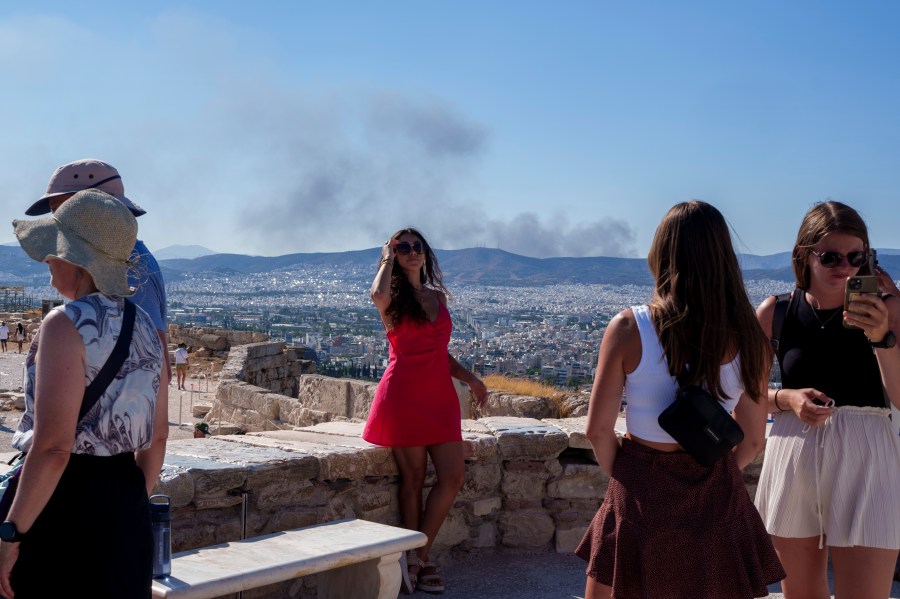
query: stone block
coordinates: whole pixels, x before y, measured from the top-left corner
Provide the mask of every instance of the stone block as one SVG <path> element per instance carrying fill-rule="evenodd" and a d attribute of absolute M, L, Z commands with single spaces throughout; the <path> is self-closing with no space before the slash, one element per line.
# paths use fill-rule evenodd
<path fill-rule="evenodd" d="M 499 444 L 497 439 L 491 435 L 467 432 L 463 432 L 464 451 L 466 460 L 485 461 L 495 460 L 499 453 Z"/>
<path fill-rule="evenodd" d="M 165 467 L 161 473 L 155 488 L 152 494 L 163 494 L 169 496 L 171 506 L 173 509 L 185 506 L 191 503 L 194 497 L 194 482 L 190 472 L 182 468 L 174 467 Z"/>
<path fill-rule="evenodd" d="M 501 488 L 503 495 L 508 498 L 531 499 L 540 499 L 544 497 L 545 493 L 545 483 L 549 477 L 549 473 L 545 471 L 538 472 L 520 471 L 507 471 L 503 473 Z"/>
<path fill-rule="evenodd" d="M 499 495 L 500 490 L 500 486 L 502 475 L 502 471 L 499 464 L 495 463 L 477 463 L 467 464 L 465 481 L 458 495 L 460 499 L 475 500 Z"/>
<path fill-rule="evenodd" d="M 435 539 L 431 550 L 436 554 L 445 553 L 450 549 L 470 539 L 470 534 L 469 527 L 466 521 L 465 515 L 461 509 L 453 508 L 444 521 Z"/>
<path fill-rule="evenodd" d="M 568 435 L 569 448 L 592 450 L 592 447 L 585 434 L 587 419 L 586 417 L 581 417 L 554 419 L 543 419 L 545 423 L 556 427 Z"/>
<path fill-rule="evenodd" d="M 558 417 L 558 412 L 555 404 L 552 399 L 542 397 L 517 395 L 499 392 L 490 392 L 487 403 L 477 411 L 483 416 L 508 416 L 540 419 Z"/>
<path fill-rule="evenodd" d="M 539 549 L 550 543 L 555 533 L 555 526 L 551 517 L 539 510 L 519 510 L 502 513 L 499 520 L 499 528 L 502 544 L 507 547 L 533 549 Z"/>
<path fill-rule="evenodd" d="M 556 427 L 537 420 L 526 418 L 502 417 L 487 417 L 479 421 L 489 428 L 492 434 L 498 438 L 501 459 L 512 460 L 520 459 L 533 460 L 541 460 L 554 459 L 568 446 L 568 436 Z"/>
<path fill-rule="evenodd" d="M 482 522 L 475 531 L 475 537 L 471 542 L 472 547 L 477 548 L 492 548 L 496 546 L 497 542 L 497 525 L 492 522 Z"/>
<path fill-rule="evenodd" d="M 307 408 L 331 413 L 337 415 L 347 417 L 351 417 L 350 390 L 350 384 L 349 380 L 336 379 L 319 375 L 304 375 L 300 381 L 299 401 Z"/>
<path fill-rule="evenodd" d="M 227 338 L 218 335 L 204 334 L 199 339 L 200 343 L 203 347 L 213 351 L 222 351 L 227 350 L 229 346 Z"/>
<path fill-rule="evenodd" d="M 472 513 L 476 516 L 485 516 L 501 509 L 502 505 L 502 500 L 498 497 L 493 497 L 472 502 Z"/>
<path fill-rule="evenodd" d="M 600 467 L 592 464 L 566 464 L 563 468 L 563 472 L 561 476 L 547 485 L 547 496 L 557 498 L 577 498 L 581 499 L 602 498 L 605 493 L 609 480 Z"/>
<path fill-rule="evenodd" d="M 377 383 L 361 381 L 349 381 L 348 390 L 348 411 L 347 416 L 364 420 L 368 417 L 369 411 L 374 398 L 377 387 Z"/>
<path fill-rule="evenodd" d="M 580 543 L 583 538 L 588 526 L 586 525 L 573 526 L 575 527 L 559 528 L 555 531 L 554 545 L 556 553 L 564 553 L 569 554 L 573 553 Z"/>

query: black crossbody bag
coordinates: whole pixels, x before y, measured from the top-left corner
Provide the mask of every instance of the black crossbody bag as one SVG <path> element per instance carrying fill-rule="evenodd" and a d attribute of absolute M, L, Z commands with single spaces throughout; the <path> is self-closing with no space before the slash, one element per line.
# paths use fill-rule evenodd
<path fill-rule="evenodd" d="M 739 425 L 716 398 L 703 388 L 694 385 L 686 388 L 677 394 L 674 402 L 661 413 L 658 418 L 659 425 L 700 464 L 709 468 L 744 440 L 744 434 Z"/>
<path fill-rule="evenodd" d="M 135 304 L 128 299 L 124 299 L 124 311 L 122 328 L 116 343 L 109 357 L 97 375 L 85 389 L 78 417 L 79 423 L 97 402 L 114 379 L 123 365 L 129 353 L 135 319 Z M 0 522 L 5 520 L 15 496 L 25 456 L 24 451 L 15 457 L 9 463 L 17 462 L 15 467 L 0 478 L 0 482 L 6 482 L 6 486 L 3 490 L 0 499 Z"/>

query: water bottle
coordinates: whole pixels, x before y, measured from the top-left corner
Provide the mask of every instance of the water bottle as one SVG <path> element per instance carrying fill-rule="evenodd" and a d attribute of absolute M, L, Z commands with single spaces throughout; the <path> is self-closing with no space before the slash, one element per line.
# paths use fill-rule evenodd
<path fill-rule="evenodd" d="M 154 552 L 153 557 L 153 578 L 165 578 L 171 574 L 171 519 L 170 496 L 159 494 L 150 497 L 151 524 L 152 528 Z"/>

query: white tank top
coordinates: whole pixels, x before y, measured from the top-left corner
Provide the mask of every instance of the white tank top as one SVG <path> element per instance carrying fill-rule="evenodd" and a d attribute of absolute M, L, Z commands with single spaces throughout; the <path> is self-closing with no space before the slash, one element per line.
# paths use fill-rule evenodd
<path fill-rule="evenodd" d="M 647 441 L 675 443 L 674 439 L 658 425 L 658 415 L 674 401 L 678 386 L 674 377 L 669 374 L 667 361 L 656 331 L 648 305 L 632 307 L 640 335 L 642 350 L 641 359 L 636 369 L 626 376 L 625 388 L 626 408 L 626 427 L 628 432 Z M 732 412 L 744 390 L 740 375 L 740 367 L 739 356 L 730 362 L 721 366 L 720 373 L 722 389 L 727 396 L 722 404 L 726 411 Z"/>

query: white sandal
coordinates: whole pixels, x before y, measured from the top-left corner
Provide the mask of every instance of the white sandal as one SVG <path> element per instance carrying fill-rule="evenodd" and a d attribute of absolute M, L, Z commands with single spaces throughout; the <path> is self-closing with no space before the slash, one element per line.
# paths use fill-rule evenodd
<path fill-rule="evenodd" d="M 402 579 L 402 587 L 405 594 L 411 594 L 415 592 L 417 584 L 418 573 L 424 568 L 425 564 L 418 556 L 414 550 L 409 550 L 406 554 L 402 554 L 400 560 Z M 412 567 L 417 567 L 418 569 L 415 573 L 411 573 L 408 569 Z"/>
<path fill-rule="evenodd" d="M 436 565 L 433 562 L 429 561 L 423 564 L 418 572 L 418 581 L 417 588 L 428 593 L 443 593 L 445 589 L 443 577 L 439 572 Z"/>

